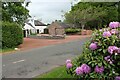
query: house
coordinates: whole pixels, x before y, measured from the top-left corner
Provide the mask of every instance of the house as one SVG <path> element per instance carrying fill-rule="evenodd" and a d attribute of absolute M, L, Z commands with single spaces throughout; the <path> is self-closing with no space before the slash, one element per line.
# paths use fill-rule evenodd
<path fill-rule="evenodd" d="M 70 26 L 60 21 L 55 20 L 57 21 L 51 23 L 48 27 L 49 35 L 55 36 L 58 35 L 64 35 L 65 33 L 65 29 L 70 27 Z"/>
<path fill-rule="evenodd" d="M 47 28 L 47 25 L 46 25 L 40 21 L 38 20 L 36 20 L 32 18 L 31 18 L 25 21 L 25 23 L 24 28 L 23 26 L 24 37 L 28 37 L 26 36 L 33 34 L 37 34 L 44 33 L 44 29 Z"/>

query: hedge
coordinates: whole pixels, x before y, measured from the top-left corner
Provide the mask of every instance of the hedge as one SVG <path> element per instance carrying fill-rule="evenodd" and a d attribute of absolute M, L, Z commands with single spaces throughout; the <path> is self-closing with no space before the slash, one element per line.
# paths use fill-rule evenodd
<path fill-rule="evenodd" d="M 67 28 L 69 29 L 65 29 L 66 34 L 72 33 L 76 33 L 82 31 L 79 29 L 74 28 L 76 29 L 73 28 Z"/>
<path fill-rule="evenodd" d="M 2 22 L 2 48 L 11 48 L 16 47 L 22 43 L 23 41 L 23 35 L 22 28 L 20 28 L 20 26 L 18 24 L 14 23 L 6 22 Z"/>

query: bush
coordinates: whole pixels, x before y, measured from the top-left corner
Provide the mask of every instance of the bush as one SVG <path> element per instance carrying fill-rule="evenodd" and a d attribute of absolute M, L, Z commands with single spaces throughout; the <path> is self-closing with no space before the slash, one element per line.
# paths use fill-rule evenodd
<path fill-rule="evenodd" d="M 85 44 L 83 50 L 84 50 L 82 54 L 83 55 L 81 55 L 73 61 L 69 60 L 66 61 L 67 72 L 75 77 L 80 78 L 88 78 L 86 79 L 93 78 L 98 78 L 96 79 L 101 78 L 101 79 L 108 78 L 115 78 L 119 80 L 120 80 L 120 25 L 119 26 L 115 24 L 120 24 L 117 22 L 111 22 L 109 28 L 105 28 L 100 30 L 96 30 L 93 34 L 91 40 Z M 116 26 L 118 27 L 115 27 Z"/>
<path fill-rule="evenodd" d="M 69 29 L 65 29 L 66 34 L 72 33 L 76 33 L 82 31 L 80 29 L 72 28 L 67 28 Z"/>
<path fill-rule="evenodd" d="M 14 23 L 6 22 L 2 22 L 2 48 L 11 48 L 16 47 L 22 43 L 23 41 L 23 35 L 22 28 L 20 28 L 20 26 L 18 24 Z"/>

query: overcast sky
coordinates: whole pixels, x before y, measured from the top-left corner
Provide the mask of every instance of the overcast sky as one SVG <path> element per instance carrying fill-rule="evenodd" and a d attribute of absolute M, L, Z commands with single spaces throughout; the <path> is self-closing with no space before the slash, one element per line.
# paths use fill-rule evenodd
<path fill-rule="evenodd" d="M 77 3 L 75 1 L 73 2 L 72 0 L 31 0 L 31 3 L 30 3 L 28 8 L 30 12 L 30 14 L 33 18 L 35 16 L 36 19 L 42 19 L 42 22 L 45 23 L 50 23 L 55 20 L 57 19 L 58 20 L 62 20 L 64 19 L 60 16 L 63 15 L 63 12 L 60 11 L 64 10 L 62 11 L 67 12 L 70 10 L 71 6 L 71 1 L 74 3 Z"/>

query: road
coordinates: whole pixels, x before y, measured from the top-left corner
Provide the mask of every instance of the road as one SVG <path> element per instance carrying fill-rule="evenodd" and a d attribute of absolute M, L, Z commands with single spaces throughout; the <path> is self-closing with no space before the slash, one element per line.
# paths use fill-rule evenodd
<path fill-rule="evenodd" d="M 82 52 L 82 46 L 87 39 L 83 38 L 85 39 L 77 40 L 70 42 L 54 45 L 47 46 L 24 51 L 20 51 L 13 54 L 7 54 L 2 56 L 2 76 L 6 78 L 32 78 L 38 75 L 49 71 L 54 68 L 59 66 L 65 64 L 66 59 L 71 59 L 78 55 Z"/>

